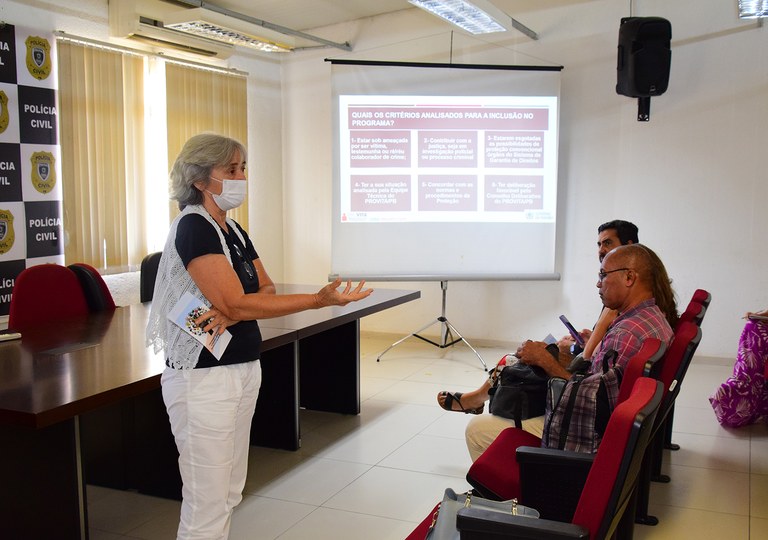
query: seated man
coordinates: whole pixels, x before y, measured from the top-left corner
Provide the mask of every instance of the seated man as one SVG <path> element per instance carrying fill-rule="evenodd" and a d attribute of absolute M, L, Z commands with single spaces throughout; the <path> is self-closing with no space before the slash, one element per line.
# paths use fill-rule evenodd
<path fill-rule="evenodd" d="M 489 398 L 489 390 L 498 371 L 506 365 L 509 354 L 503 358 L 480 387 L 474 391 L 465 393 L 443 391 L 438 394 L 437 399 L 441 407 L 447 410 L 472 414 L 481 414 L 484 408 L 484 404 Z M 619 245 L 626 245 L 639 243 L 637 226 L 630 222 L 622 220 L 614 220 L 601 224 L 598 228 L 597 244 L 599 261 L 602 262 L 607 253 Z M 584 348 L 583 357 L 589 359 L 605 333 L 609 324 L 616 318 L 616 311 L 604 308 L 593 330 L 584 329 L 580 333 L 586 342 Z M 571 349 L 575 342 L 570 333 L 557 342 L 560 353 L 560 361 L 564 367 L 569 365 L 572 359 Z"/>
<path fill-rule="evenodd" d="M 606 255 L 602 262 L 597 284 L 599 295 L 605 307 L 617 311 L 618 315 L 608 328 L 593 356 L 590 372 L 595 373 L 601 369 L 603 355 L 610 350 L 617 350 L 617 364 L 623 366 L 639 350 L 645 338 L 657 338 L 667 345 L 674 334 L 669 319 L 677 316 L 668 315 L 656 304 L 655 296 L 667 306 L 674 297 L 665 267 L 653 251 L 642 245 L 636 244 L 617 247 Z M 472 461 L 476 460 L 502 430 L 513 425 L 513 421 L 490 414 L 474 417 L 467 426 L 465 436 Z M 570 372 L 546 350 L 546 343 L 527 341 L 518 350 L 516 354 L 521 362 L 540 367 L 551 377 L 570 378 Z M 540 436 L 544 429 L 544 416 L 523 421 L 523 429 Z"/>

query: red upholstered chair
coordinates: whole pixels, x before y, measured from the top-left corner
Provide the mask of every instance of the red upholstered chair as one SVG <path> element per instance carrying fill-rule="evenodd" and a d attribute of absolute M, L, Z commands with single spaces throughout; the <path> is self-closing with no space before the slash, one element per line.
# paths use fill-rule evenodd
<path fill-rule="evenodd" d="M 559 476 L 563 472 L 547 463 L 521 462 L 516 458 L 515 449 L 525 446 L 541 447 L 541 441 L 539 437 L 517 428 L 506 428 L 469 468 L 466 478 L 480 496 L 500 500 L 518 498 L 520 503 L 537 509 L 543 518 L 570 521 L 577 504 L 581 490 L 592 463 L 593 454 L 581 454 L 581 458 L 573 457 L 566 466 L 571 470 L 564 472 L 572 478 L 567 482 L 561 482 Z M 628 361 L 620 388 L 619 403 L 628 397 L 635 383 L 640 376 L 656 375 L 658 369 L 654 367 L 664 354 L 665 347 L 659 339 L 646 339 L 638 353 Z M 526 497 L 531 496 L 541 500 L 536 507 Z M 558 489 L 552 490 L 554 484 Z"/>
<path fill-rule="evenodd" d="M 114 300 L 108 287 L 98 271 L 93 267 L 84 263 L 75 263 L 68 266 L 76 275 L 82 287 L 90 312 L 111 311 L 116 308 Z"/>
<path fill-rule="evenodd" d="M 702 304 L 692 300 L 688 305 L 683 313 L 680 314 L 676 327 L 680 325 L 683 322 L 692 322 L 699 326 L 702 324 L 707 308 Z"/>
<path fill-rule="evenodd" d="M 87 303 L 78 279 L 74 272 L 66 267 L 54 264 L 43 264 L 30 267 L 21 272 L 15 280 L 9 311 L 9 328 L 22 333 L 29 328 L 64 318 L 87 315 L 89 311 Z"/>
<path fill-rule="evenodd" d="M 692 297 L 692 301 L 702 304 L 705 308 L 708 307 L 711 300 L 711 294 L 707 291 L 703 289 L 697 289 L 694 293 Z"/>
<path fill-rule="evenodd" d="M 631 501 L 641 462 L 651 435 L 652 428 L 663 394 L 661 382 L 641 376 L 636 382 L 628 399 L 618 405 L 611 416 L 601 445 L 594 458 L 579 497 L 578 504 L 571 520 L 557 521 L 494 513 L 475 508 L 463 508 L 458 511 L 457 524 L 461 540 L 512 539 L 613 538 Z M 518 461 L 525 454 L 533 454 L 535 459 L 545 462 L 549 460 L 561 470 L 568 470 L 567 462 L 572 458 L 579 460 L 586 454 L 528 447 L 517 449 Z M 550 494 L 556 492 L 570 479 L 562 478 L 557 482 L 547 482 Z M 530 500 L 524 488 L 520 503 L 537 508 L 538 501 Z"/>
<path fill-rule="evenodd" d="M 675 400 L 679 392 L 685 375 L 695 352 L 701 340 L 701 330 L 694 322 L 682 322 L 677 328 L 672 341 L 663 360 L 661 368 L 660 379 L 664 386 L 664 397 L 653 430 L 653 437 L 646 456 L 640 476 L 638 487 L 636 522 L 648 525 L 654 525 L 658 523 L 658 519 L 653 516 L 648 515 L 648 501 L 650 490 L 650 481 L 670 482 L 669 477 L 661 475 L 661 466 L 663 454 L 665 431 L 664 427 L 673 408 Z"/>
<path fill-rule="evenodd" d="M 701 326 L 709 304 L 711 299 L 711 294 L 699 288 L 694 294 L 686 309 L 680 316 L 677 324 L 676 329 L 684 322 L 692 322 L 699 326 Z M 674 416 L 674 404 L 672 408 L 668 413 L 666 423 L 664 427 L 664 448 L 675 451 L 679 450 L 680 446 L 672 442 L 672 436 Z"/>

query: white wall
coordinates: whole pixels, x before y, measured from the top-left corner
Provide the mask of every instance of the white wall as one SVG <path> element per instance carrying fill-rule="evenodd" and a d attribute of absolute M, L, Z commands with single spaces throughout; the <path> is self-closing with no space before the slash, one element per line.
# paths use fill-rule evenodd
<path fill-rule="evenodd" d="M 681 307 L 685 306 L 696 287 L 710 290 L 714 297 L 705 322 L 701 354 L 733 357 L 743 321 L 739 318 L 746 310 L 768 307 L 768 254 L 761 244 L 768 184 L 762 161 L 768 126 L 768 29 L 737 18 L 736 1 L 654 0 L 635 2 L 635 16 L 663 16 L 673 23 L 671 82 L 665 95 L 651 99 L 651 122 L 636 122 L 637 101 L 615 93 L 619 18 L 629 15 L 629 3 L 606 0 L 585 1 L 495 0 L 498 5 L 540 34 L 540 41 L 532 41 L 519 34 L 494 38 L 501 49 L 454 35 L 453 61 L 563 64 L 562 83 L 559 261 L 560 282 L 450 282 L 447 317 L 468 339 L 512 341 L 564 333 L 555 315 L 564 312 L 580 327 L 592 326 L 600 306 L 595 285 L 597 269 L 595 242 L 597 224 L 616 218 L 628 219 L 639 225 L 641 240 L 659 253 L 673 278 Z M 351 38 L 353 53 L 330 50 L 296 53 L 284 62 L 283 85 L 285 168 L 285 276 L 288 281 L 317 282 L 325 278 L 330 265 L 331 175 L 330 67 L 325 57 L 403 61 L 449 61 L 449 26 L 416 8 L 315 32 Z M 364 329 L 407 334 L 440 315 L 440 288 L 438 283 L 377 283 L 376 287 L 421 288 L 422 300 L 364 319 Z M 500 239 L 498 249 L 512 249 Z"/>

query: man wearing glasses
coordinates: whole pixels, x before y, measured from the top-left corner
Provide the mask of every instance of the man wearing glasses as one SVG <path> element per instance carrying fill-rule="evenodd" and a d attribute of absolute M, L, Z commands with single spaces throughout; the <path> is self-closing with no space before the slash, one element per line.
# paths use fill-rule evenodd
<path fill-rule="evenodd" d="M 607 253 L 602 259 L 597 283 L 598 293 L 606 309 L 615 311 L 617 315 L 610 324 L 591 358 L 590 373 L 595 373 L 601 368 L 603 355 L 612 349 L 618 352 L 616 363 L 622 367 L 640 348 L 646 338 L 656 338 L 668 345 L 673 335 L 672 325 L 677 317 L 673 291 L 664 265 L 652 250 L 640 244 L 632 244 L 617 247 Z M 468 448 L 474 462 L 503 429 L 513 424 L 493 415 L 483 415 L 472 419 L 467 425 L 465 435 Z M 549 376 L 569 379 L 571 375 L 562 362 L 555 359 L 546 349 L 546 343 L 528 341 L 519 348 L 516 355 L 521 362 L 541 367 Z M 523 421 L 523 429 L 539 436 L 543 434 L 544 416 Z"/>
<path fill-rule="evenodd" d="M 617 315 L 608 328 L 592 358 L 591 374 L 597 372 L 602 364 L 602 357 L 610 349 L 618 352 L 617 364 L 622 366 L 637 352 L 646 338 L 658 338 L 667 345 L 673 336 L 671 324 L 675 322 L 674 294 L 664 265 L 650 248 L 639 244 L 618 247 L 609 252 L 602 260 L 597 282 L 598 293 L 605 308 L 615 311 Z M 521 362 L 539 366 L 551 376 L 570 378 L 570 373 L 549 354 L 541 354 L 542 349 L 546 352 L 539 342 L 526 342 L 519 350 L 517 355 Z M 661 308 L 657 303 L 656 297 L 660 297 Z M 667 306 L 672 298 L 672 307 Z"/>
<path fill-rule="evenodd" d="M 601 224 L 598 228 L 597 244 L 599 261 L 602 262 L 606 254 L 617 246 L 639 243 L 638 234 L 638 227 L 629 221 L 619 220 L 614 220 Z M 489 400 L 489 391 L 492 386 L 492 381 L 488 377 L 478 389 L 465 393 L 444 391 L 438 392 L 437 399 L 440 406 L 445 410 L 475 414 L 482 413 L 485 401 Z M 616 311 L 604 308 L 593 330 L 584 329 L 580 333 L 585 342 L 583 357 L 589 359 L 610 324 L 616 317 Z M 568 334 L 557 343 L 560 350 L 560 362 L 564 368 L 569 365 L 573 357 L 572 350 L 575 340 Z M 497 432 L 509 425 L 515 424 L 503 424 L 500 428 L 492 427 L 491 431 Z M 505 360 L 503 358 L 498 367 L 503 369 Z M 502 422 L 507 419 L 498 418 Z M 493 370 L 493 375 L 498 370 Z M 488 422 L 494 421 L 489 418 Z"/>

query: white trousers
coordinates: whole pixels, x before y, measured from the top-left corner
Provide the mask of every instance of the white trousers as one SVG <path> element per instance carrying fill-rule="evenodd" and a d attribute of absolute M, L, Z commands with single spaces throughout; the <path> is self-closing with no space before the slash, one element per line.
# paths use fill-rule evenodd
<path fill-rule="evenodd" d="M 253 416 L 261 382 L 261 368 L 259 360 L 246 363 L 199 369 L 181 370 L 166 368 L 161 378 L 163 398 L 169 415 L 172 430 L 179 453 L 179 468 L 183 484 L 180 523 L 177 535 L 178 540 L 224 540 L 228 537 L 233 509 L 242 499 L 242 491 L 246 480 L 251 421 Z"/>
<path fill-rule="evenodd" d="M 514 420 L 491 414 L 482 414 L 472 418 L 468 423 L 465 429 L 465 438 L 472 462 L 476 460 L 504 429 L 515 426 Z M 544 416 L 522 420 L 522 429 L 541 438 L 543 433 L 544 423 Z"/>

